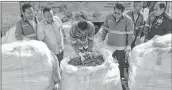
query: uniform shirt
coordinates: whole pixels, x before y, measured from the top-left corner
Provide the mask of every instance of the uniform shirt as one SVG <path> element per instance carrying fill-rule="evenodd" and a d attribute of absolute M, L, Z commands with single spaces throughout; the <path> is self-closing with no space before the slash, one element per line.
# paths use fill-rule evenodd
<path fill-rule="evenodd" d="M 78 27 L 78 22 L 74 23 L 71 28 L 70 31 L 70 35 L 71 43 L 74 49 L 77 53 L 79 53 L 79 49 L 82 49 L 84 46 L 84 48 L 88 48 L 88 51 L 92 51 L 93 45 L 93 41 L 95 33 L 95 28 L 93 24 L 89 21 L 87 21 L 88 25 L 88 29 L 83 32 L 80 31 Z"/>
<path fill-rule="evenodd" d="M 46 43 L 49 49 L 55 54 L 59 54 L 60 51 L 64 49 L 63 38 L 62 31 L 62 27 L 60 23 L 60 18 L 59 18 L 55 16 L 53 18 L 53 22 L 52 24 L 48 24 L 46 20 L 43 20 L 40 24 L 38 30 L 38 39 Z"/>
<path fill-rule="evenodd" d="M 16 39 L 20 40 L 19 39 L 20 36 L 23 40 L 23 37 L 33 39 L 37 39 L 37 29 L 38 21 L 36 17 L 35 16 L 34 21 L 31 22 L 34 23 L 33 25 L 25 18 L 24 17 L 18 21 L 16 25 L 15 35 Z"/>
<path fill-rule="evenodd" d="M 152 39 L 155 35 L 160 35 L 161 36 L 172 32 L 172 22 L 168 15 L 165 13 L 157 17 L 153 14 L 155 13 L 151 13 L 148 18 L 148 20 L 147 24 L 151 25 L 150 26 L 150 28 L 148 32 L 147 38 L 148 40 Z"/>
<path fill-rule="evenodd" d="M 132 20 L 128 15 L 124 14 L 122 16 L 119 20 L 119 21 L 116 22 L 115 17 L 114 18 L 113 14 L 111 14 L 107 16 L 105 20 L 103 25 L 102 38 L 103 42 L 105 40 L 106 44 L 111 47 L 116 48 L 118 50 L 123 50 L 127 47 L 125 46 L 131 46 L 131 42 L 133 41 L 134 25 L 134 24 Z M 105 37 L 107 36 L 107 38 Z M 106 38 L 106 40 L 104 39 Z"/>

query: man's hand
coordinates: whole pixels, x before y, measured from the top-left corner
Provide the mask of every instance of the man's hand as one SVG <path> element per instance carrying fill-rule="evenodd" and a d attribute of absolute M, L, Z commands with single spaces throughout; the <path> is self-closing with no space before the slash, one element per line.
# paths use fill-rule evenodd
<path fill-rule="evenodd" d="M 130 53 L 131 51 L 131 46 L 127 46 L 125 50 L 126 53 Z"/>
<path fill-rule="evenodd" d="M 19 40 L 23 40 L 24 35 L 20 34 L 18 35 L 16 35 L 16 39 Z"/>
<path fill-rule="evenodd" d="M 157 39 L 155 38 L 159 37 L 159 35 L 155 35 L 152 39 Z"/>

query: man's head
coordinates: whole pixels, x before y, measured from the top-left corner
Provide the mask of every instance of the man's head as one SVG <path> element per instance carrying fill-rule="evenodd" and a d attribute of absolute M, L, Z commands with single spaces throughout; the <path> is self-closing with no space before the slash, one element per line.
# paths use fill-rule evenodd
<path fill-rule="evenodd" d="M 45 19 L 48 23 L 52 23 L 53 21 L 53 12 L 52 8 L 48 7 L 45 7 L 43 10 L 43 15 Z"/>
<path fill-rule="evenodd" d="M 145 8 L 149 5 L 148 4 L 145 0 L 143 3 L 143 8 Z"/>
<path fill-rule="evenodd" d="M 143 2 L 139 1 L 134 1 L 134 6 L 133 4 L 134 9 L 136 12 L 140 12 L 142 8 L 143 4 Z"/>
<path fill-rule="evenodd" d="M 24 4 L 22 7 L 23 14 L 25 18 L 32 20 L 34 19 L 34 15 L 32 5 L 28 4 Z"/>
<path fill-rule="evenodd" d="M 154 7 L 154 12 L 155 16 L 159 16 L 166 11 L 166 6 L 165 2 L 157 2 Z"/>
<path fill-rule="evenodd" d="M 117 2 L 114 7 L 114 13 L 113 13 L 116 18 L 120 18 L 122 15 L 125 9 L 124 5 L 122 4 L 124 3 L 118 2 Z"/>
<path fill-rule="evenodd" d="M 88 29 L 88 25 L 87 21 L 83 20 L 82 20 L 78 22 L 78 27 L 80 30 L 82 32 Z"/>

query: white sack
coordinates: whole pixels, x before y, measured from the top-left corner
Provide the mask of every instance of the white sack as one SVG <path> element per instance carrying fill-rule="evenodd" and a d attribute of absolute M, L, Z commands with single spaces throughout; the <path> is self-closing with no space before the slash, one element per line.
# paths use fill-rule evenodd
<path fill-rule="evenodd" d="M 118 69 L 118 64 L 113 62 L 112 54 L 107 50 L 103 49 L 101 49 L 100 52 L 102 53 L 105 60 L 105 61 L 102 65 L 93 67 L 94 66 L 84 67 L 78 67 L 71 65 L 70 65 L 67 63 L 71 60 L 70 59 L 69 57 L 62 60 L 61 63 L 62 74 L 61 85 L 61 90 L 122 90 L 120 78 L 119 67 Z"/>
<path fill-rule="evenodd" d="M 6 35 L 2 37 L 3 39 L 2 40 L 2 44 L 9 43 L 16 41 L 17 41 L 15 37 L 15 34 L 16 26 L 13 26 L 12 28 L 7 31 Z"/>
<path fill-rule="evenodd" d="M 153 39 L 147 42 L 137 46 L 134 48 L 129 58 L 129 82 L 129 86 L 131 90 L 171 90 L 171 68 L 171 61 L 172 47 L 171 42 L 172 44 L 171 37 L 172 39 L 172 34 L 166 34 L 168 35 L 161 36 L 155 39 Z"/>
<path fill-rule="evenodd" d="M 30 41 L 19 41 L 7 44 L 3 44 L 2 47 L 2 90 L 53 90 L 54 86 L 53 80 L 55 80 L 56 79 L 52 79 L 53 66 L 56 60 L 57 60 L 54 54 L 52 54 L 52 53 L 44 43 L 39 41 L 32 40 Z"/>

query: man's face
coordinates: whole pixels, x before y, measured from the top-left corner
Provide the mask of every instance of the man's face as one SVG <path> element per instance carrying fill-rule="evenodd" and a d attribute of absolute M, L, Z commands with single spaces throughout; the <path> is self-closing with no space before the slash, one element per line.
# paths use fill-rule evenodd
<path fill-rule="evenodd" d="M 147 7 L 147 2 L 143 2 L 143 7 Z"/>
<path fill-rule="evenodd" d="M 160 16 L 164 11 L 163 7 L 162 10 L 159 6 L 159 4 L 155 4 L 154 8 L 154 12 L 155 16 Z"/>
<path fill-rule="evenodd" d="M 44 12 L 43 17 L 44 15 L 45 20 L 49 23 L 52 23 L 53 21 L 53 11 L 51 10 L 52 11 L 47 12 L 49 11 Z"/>
<path fill-rule="evenodd" d="M 124 13 L 119 9 L 115 8 L 113 14 L 115 17 L 119 19 L 122 15 Z"/>
<path fill-rule="evenodd" d="M 26 9 L 25 8 L 24 16 L 28 19 L 33 20 L 34 16 L 33 8 L 31 7 Z"/>
<path fill-rule="evenodd" d="M 140 3 L 135 3 L 134 7 L 137 12 L 140 12 L 142 8 L 143 4 L 142 2 L 138 2 Z"/>

